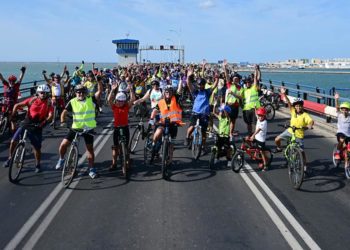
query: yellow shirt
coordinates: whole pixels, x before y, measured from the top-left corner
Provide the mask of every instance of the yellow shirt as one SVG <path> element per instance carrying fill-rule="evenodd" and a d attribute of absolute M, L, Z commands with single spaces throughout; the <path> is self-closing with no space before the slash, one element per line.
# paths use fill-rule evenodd
<path fill-rule="evenodd" d="M 305 127 L 313 122 L 313 121 L 309 114 L 304 111 L 302 114 L 297 115 L 295 110 L 292 106 L 291 113 L 290 127 L 291 126 L 293 126 L 299 128 Z M 304 137 L 304 130 L 296 130 L 295 133 L 295 137 L 303 139 Z M 289 127 L 288 132 L 292 133 L 293 132 L 291 128 L 290 129 Z"/>

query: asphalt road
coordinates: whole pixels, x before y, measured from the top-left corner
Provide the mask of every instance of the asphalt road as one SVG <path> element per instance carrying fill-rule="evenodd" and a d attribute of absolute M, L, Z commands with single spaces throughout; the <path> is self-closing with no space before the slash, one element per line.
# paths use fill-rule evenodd
<path fill-rule="evenodd" d="M 314 130 L 306 132 L 306 150 L 308 157 L 308 166 L 313 169 L 311 176 L 307 177 L 299 191 L 294 190 L 290 185 L 282 154 L 275 155 L 271 169 L 266 172 L 257 172 L 257 164 L 249 160 L 245 169 L 238 174 L 227 168 L 224 159 L 216 165 L 214 170 L 210 171 L 208 167 L 209 154 L 203 156 L 197 161 L 193 160 L 190 151 L 182 146 L 186 128 L 180 128 L 177 136 L 174 163 L 170 180 L 161 180 L 160 163 L 156 162 L 154 166 L 144 166 L 143 161 L 143 140 L 139 145 L 133 159 L 133 168 L 130 182 L 122 178 L 120 169 L 109 173 L 108 168 L 111 163 L 112 130 L 107 128 L 112 120 L 110 110 L 99 117 L 96 139 L 96 165 L 100 174 L 100 178 L 92 180 L 86 174 L 71 184 L 72 188 L 63 190 L 60 183 L 61 172 L 54 169 L 58 156 L 58 147 L 66 131 L 47 128 L 44 134 L 42 167 L 44 171 L 38 174 L 34 174 L 34 162 L 32 156 L 26 163 L 26 171 L 21 176 L 18 184 L 13 184 L 8 181 L 8 169 L 0 168 L 0 248 L 49 249 L 286 249 L 290 248 L 303 249 L 347 249 L 350 244 L 348 233 L 350 228 L 350 211 L 349 182 L 344 178 L 343 168 L 335 169 L 332 165 L 332 148 L 335 141 L 335 136 L 316 125 Z M 278 126 L 287 120 L 285 115 L 278 113 L 274 121 L 268 124 L 268 145 L 272 145 L 274 137 L 284 129 Z M 5 161 L 8 151 L 8 138 L 0 138 L 0 162 Z M 244 134 L 245 126 L 240 118 L 236 128 Z M 84 152 L 83 141 L 79 152 Z M 82 161 L 81 167 L 86 166 L 86 161 Z M 134 119 L 130 124 L 137 124 Z"/>

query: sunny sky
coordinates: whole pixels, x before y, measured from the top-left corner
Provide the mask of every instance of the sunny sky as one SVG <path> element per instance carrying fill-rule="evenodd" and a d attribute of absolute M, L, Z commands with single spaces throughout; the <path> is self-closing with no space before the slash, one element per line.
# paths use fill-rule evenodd
<path fill-rule="evenodd" d="M 141 45 L 181 44 L 185 46 L 185 62 L 199 62 L 204 58 L 211 63 L 225 58 L 230 62 L 264 62 L 282 60 L 290 58 L 329 58 L 350 57 L 350 34 L 349 30 L 350 16 L 350 0 L 295 0 L 291 1 L 281 0 L 137 0 L 31 0 L 11 0 L 1 2 L 0 28 L 1 36 L 0 61 L 69 61 L 76 62 L 82 60 L 100 62 L 116 62 L 115 45 L 111 43 L 112 40 L 126 38 L 127 33 L 131 39 L 139 39 Z M 151 51 L 147 56 L 165 60 L 164 55 Z"/>

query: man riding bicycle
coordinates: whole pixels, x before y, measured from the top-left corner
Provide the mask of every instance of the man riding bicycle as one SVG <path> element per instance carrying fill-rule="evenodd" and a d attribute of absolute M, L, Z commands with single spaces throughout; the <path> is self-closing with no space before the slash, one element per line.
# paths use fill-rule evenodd
<path fill-rule="evenodd" d="M 68 112 L 71 112 L 73 116 L 73 120 L 72 129 L 68 133 L 61 143 L 59 149 L 59 155 L 60 157 L 56 165 L 56 169 L 59 169 L 63 167 L 65 161 L 64 156 L 69 146 L 75 137 L 76 131 L 73 130 L 81 131 L 88 130 L 92 131 L 96 126 L 95 108 L 96 104 L 99 100 L 101 89 L 102 88 L 98 88 L 98 90 L 92 97 L 88 95 L 88 91 L 86 87 L 81 84 L 76 86 L 75 91 L 76 97 L 70 100 L 63 111 L 61 115 L 61 126 L 64 127 L 66 126 L 66 116 Z M 83 134 L 86 146 L 87 152 L 87 156 L 89 167 L 89 176 L 93 179 L 97 177 L 97 173 L 94 167 L 94 160 L 93 135 L 89 134 Z"/>
<path fill-rule="evenodd" d="M 28 109 L 26 117 L 23 122 L 21 126 L 17 130 L 14 135 L 10 143 L 9 156 L 8 160 L 5 162 L 4 167 L 8 167 L 13 153 L 18 142 L 23 135 L 26 128 L 28 131 L 28 137 L 30 140 L 34 150 L 34 155 L 36 164 L 35 167 L 35 172 L 38 173 L 41 171 L 40 163 L 41 157 L 42 133 L 42 129 L 48 121 L 52 120 L 53 112 L 53 108 L 49 96 L 50 90 L 48 86 L 45 84 L 38 86 L 37 91 L 37 96 L 28 99 L 15 105 L 13 109 L 12 114 L 16 114 L 17 110 L 26 106 Z"/>

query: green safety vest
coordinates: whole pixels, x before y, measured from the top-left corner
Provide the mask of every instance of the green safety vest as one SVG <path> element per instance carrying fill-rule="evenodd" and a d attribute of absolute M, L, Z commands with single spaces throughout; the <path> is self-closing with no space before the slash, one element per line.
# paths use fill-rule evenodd
<path fill-rule="evenodd" d="M 229 136 L 230 128 L 230 122 L 229 118 L 223 118 L 219 117 L 219 135 L 222 136 Z"/>
<path fill-rule="evenodd" d="M 248 110 L 260 107 L 259 94 L 257 90 L 253 85 L 252 87 L 248 88 L 250 89 L 244 88 L 244 105 L 243 110 Z"/>
<path fill-rule="evenodd" d="M 236 97 L 234 95 L 230 94 L 228 94 L 227 99 L 227 103 L 230 104 L 236 103 L 236 101 L 238 101 Z M 231 91 L 236 94 L 239 94 L 240 90 L 239 92 L 235 84 L 232 84 L 230 88 Z"/>
<path fill-rule="evenodd" d="M 88 129 L 92 129 L 96 127 L 95 110 L 95 106 L 91 97 L 87 97 L 84 102 L 80 101 L 76 98 L 71 99 L 71 103 L 73 111 L 73 121 L 72 128 L 75 129 L 82 129 L 86 128 Z"/>

